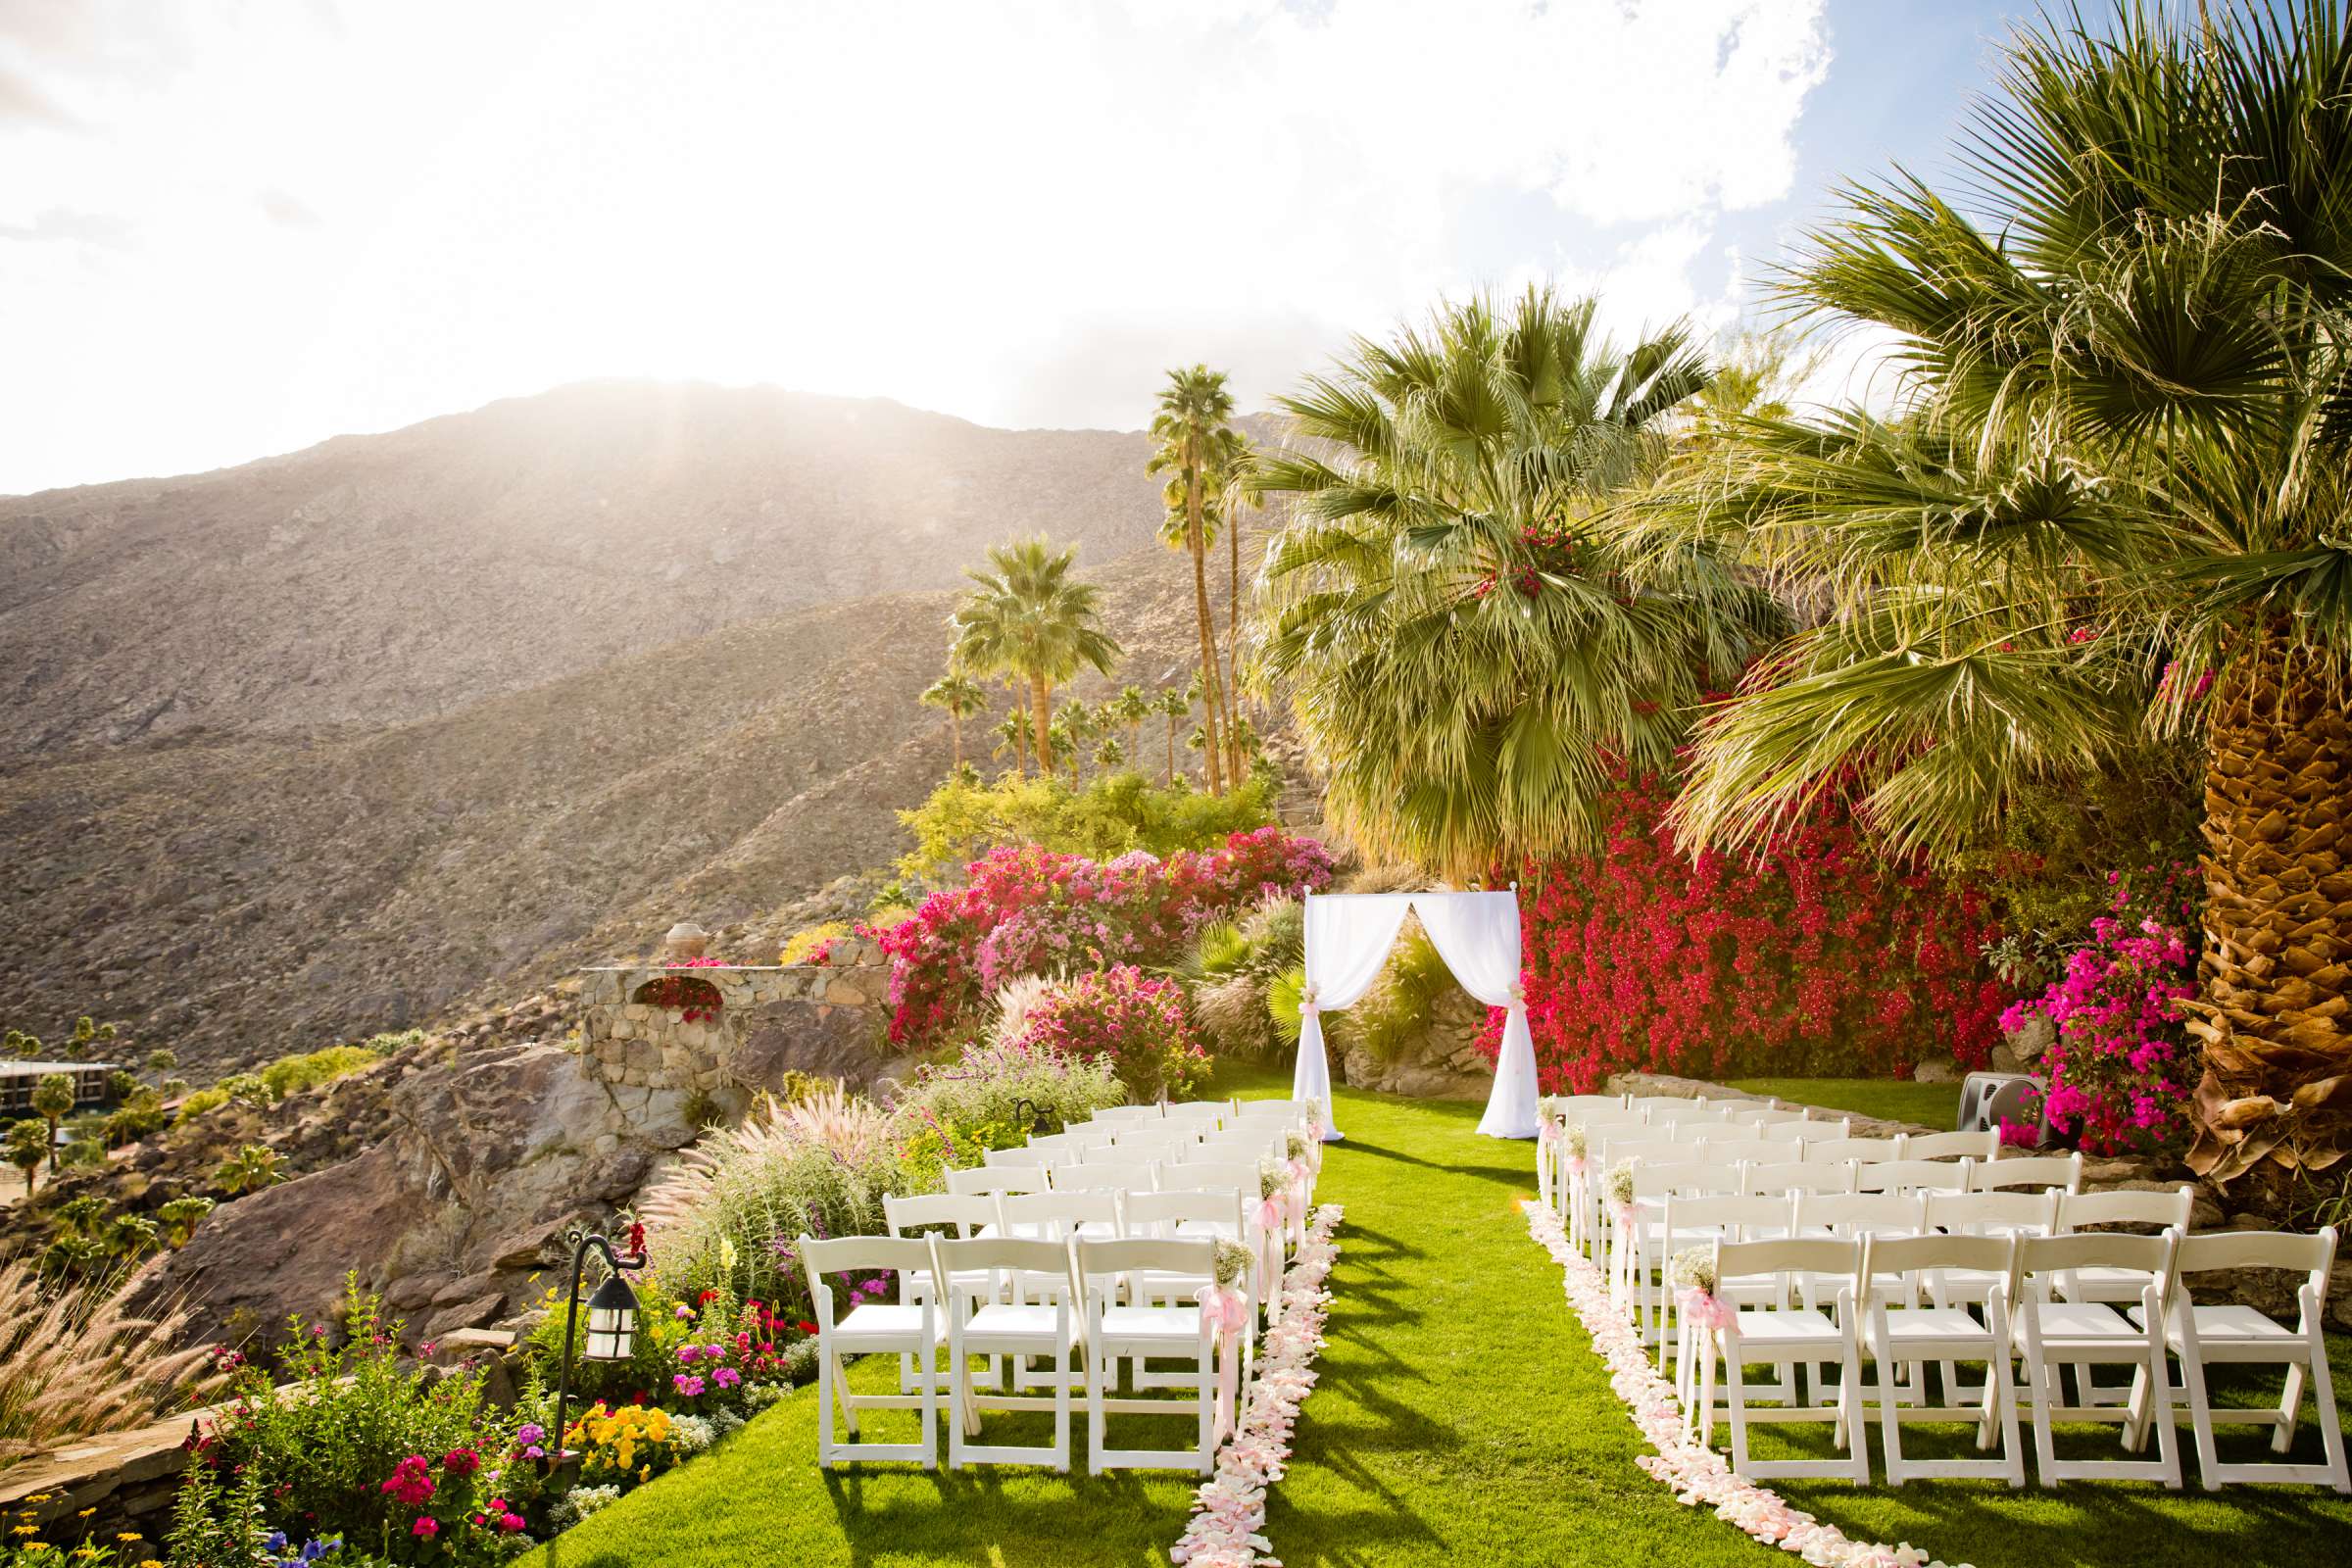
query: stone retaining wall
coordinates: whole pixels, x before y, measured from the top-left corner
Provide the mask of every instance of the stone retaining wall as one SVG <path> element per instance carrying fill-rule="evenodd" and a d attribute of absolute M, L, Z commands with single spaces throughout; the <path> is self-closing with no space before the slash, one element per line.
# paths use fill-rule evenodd
<path fill-rule="evenodd" d="M 861 937 L 837 941 L 827 963 L 791 965 L 609 966 L 584 970 L 582 1057 L 591 1075 L 607 1085 L 631 1089 L 664 1088 L 709 1095 L 721 1103 L 746 1093 L 777 1088 L 787 1070 L 841 1078 L 862 1088 L 890 1065 L 884 1052 L 889 967 L 875 944 Z M 684 1010 L 635 1000 L 649 983 L 681 976 L 708 983 L 719 998 L 715 1017 L 688 1020 Z"/>

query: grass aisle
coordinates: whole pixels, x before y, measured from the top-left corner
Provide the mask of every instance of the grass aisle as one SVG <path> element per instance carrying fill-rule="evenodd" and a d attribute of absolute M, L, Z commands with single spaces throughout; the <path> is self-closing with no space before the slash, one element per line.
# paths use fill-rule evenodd
<path fill-rule="evenodd" d="M 1565 1303 L 1558 1271 L 1531 1239 L 1516 1202 L 1533 1192 L 1531 1146 L 1476 1137 L 1477 1106 L 1341 1093 L 1337 1115 L 1348 1138 L 1330 1150 L 1317 1199 L 1347 1207 L 1320 1383 L 1304 1406 L 1293 1468 L 1273 1493 L 1267 1535 L 1289 1568 L 1349 1568 L 1431 1563 L 1759 1568 L 1797 1561 L 1673 1498 L 1633 1464 L 1642 1446 Z M 802 1390 L 708 1457 L 658 1479 L 528 1560 L 533 1568 L 651 1568 L 694 1564 L 1124 1568 L 1163 1564 L 1186 1520 L 1193 1479 L 1160 1472 L 1085 1478 L 1081 1425 L 1073 1476 L 997 1465 L 927 1475 L 902 1464 L 816 1469 L 814 1391 Z M 1982 1568 L 2046 1563 L 2237 1568 L 2352 1560 L 2352 1503 L 2304 1489 L 2233 1489 L 2213 1499 L 2194 1493 L 2105 1483 L 2012 1494 L 1995 1482 L 1916 1483 L 1901 1492 L 1788 1483 L 1782 1493 L 1858 1539 L 1902 1540 Z M 991 1441 L 1041 1441 L 1028 1418 L 995 1417 Z M 1276 1093 L 1284 1086 L 1264 1077 L 1224 1082 L 1220 1092 Z M 906 1436 L 911 1418 L 883 1416 L 878 1438 Z M 869 1362 L 853 1375 L 875 1387 L 892 1369 Z"/>

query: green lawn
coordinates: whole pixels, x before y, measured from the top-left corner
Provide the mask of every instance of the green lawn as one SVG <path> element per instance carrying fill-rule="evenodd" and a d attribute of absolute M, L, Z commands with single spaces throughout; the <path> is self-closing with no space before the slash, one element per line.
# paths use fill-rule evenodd
<path fill-rule="evenodd" d="M 1911 1122 L 1940 1130 L 1954 1127 L 1960 1101 L 1960 1085 L 1852 1079 L 1766 1078 L 1731 1080 L 1728 1086 L 1751 1094 L 1871 1117 Z"/>
<path fill-rule="evenodd" d="M 1747 1565 L 1793 1562 L 1700 1510 L 1683 1508 L 1631 1463 L 1642 1446 L 1566 1307 L 1557 1269 L 1529 1237 L 1515 1202 L 1532 1191 L 1532 1147 L 1476 1138 L 1477 1106 L 1342 1093 L 1337 1113 L 1348 1139 L 1331 1150 L 1318 1196 L 1348 1205 L 1321 1385 L 1305 1404 L 1294 1468 L 1274 1493 L 1267 1535 L 1291 1568 L 1440 1563 Z M 528 1560 L 537 1568 L 637 1568 L 691 1563 L 912 1565 L 1161 1565 L 1187 1515 L 1189 1478 L 1121 1472 L 1097 1481 L 1074 1475 L 994 1466 L 929 1476 L 905 1465 L 859 1465 L 825 1476 L 814 1466 L 814 1393 L 804 1389 L 710 1456 L 658 1479 Z M 2303 1565 L 2352 1556 L 2352 1503 L 2305 1489 L 2233 1489 L 2218 1499 L 2121 1483 L 2011 1494 L 1995 1483 L 1923 1482 L 1897 1492 L 1787 1482 L 1784 1494 L 1854 1535 L 1913 1544 L 1983 1568 L 2008 1563 Z M 1032 1441 L 993 1416 L 991 1441 Z M 1263 1078 L 1228 1085 L 1245 1094 L 1279 1087 Z M 868 1364 L 854 1375 L 879 1381 L 889 1369 Z M 1929 1452 L 1933 1431 L 1906 1440 Z"/>

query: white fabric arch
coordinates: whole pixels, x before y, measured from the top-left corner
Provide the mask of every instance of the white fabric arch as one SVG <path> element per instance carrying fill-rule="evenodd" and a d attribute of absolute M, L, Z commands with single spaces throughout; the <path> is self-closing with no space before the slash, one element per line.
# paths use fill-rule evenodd
<path fill-rule="evenodd" d="M 1340 1138 L 1333 1112 L 1329 1067 L 1319 1013 L 1357 1003 L 1377 978 L 1408 908 L 1418 913 L 1434 947 L 1463 988 L 1485 1004 L 1507 1007 L 1494 1090 L 1477 1131 L 1496 1138 L 1534 1138 L 1538 1129 L 1537 1071 L 1521 984 L 1521 933 L 1515 890 L 1494 892 L 1307 896 L 1304 902 L 1303 993 L 1299 1046 L 1294 1073 L 1293 1098 L 1323 1103 L 1328 1138 Z"/>

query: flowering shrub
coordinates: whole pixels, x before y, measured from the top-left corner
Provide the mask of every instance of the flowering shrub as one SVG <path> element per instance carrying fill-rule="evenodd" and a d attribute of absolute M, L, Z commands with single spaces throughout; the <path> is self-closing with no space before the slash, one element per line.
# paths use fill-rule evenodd
<path fill-rule="evenodd" d="M 649 981 L 639 987 L 631 1000 L 636 1003 L 678 1010 L 685 1023 L 706 1021 L 716 1017 L 721 1007 L 720 994 L 711 983 L 694 976 L 671 973 Z M 674 970 L 727 966 L 724 959 L 712 956 L 701 956 L 668 963 L 663 967 Z"/>
<path fill-rule="evenodd" d="M 1132 964 L 1117 964 L 1103 971 L 1084 973 L 1052 989 L 1029 1008 L 1017 1045 L 1048 1049 L 1067 1055 L 1098 1054 L 1108 1056 L 1120 1079 L 1137 1099 L 1182 1098 L 1205 1076 L 1209 1060 L 1188 1016 L 1182 988 L 1174 981 L 1148 977 Z"/>
<path fill-rule="evenodd" d="M 2174 1141 L 2186 1131 L 2184 1116 L 2196 1070 L 2182 1024 L 2181 1001 L 2194 996 L 2194 950 L 2184 932 L 2194 924 L 2188 867 L 2177 861 L 2161 872 L 2146 866 L 2139 884 L 2113 872 L 2110 912 L 2093 919 L 2089 941 L 2069 955 L 2064 975 L 2037 999 L 2017 1001 L 2001 1017 L 2003 1028 L 2013 1030 L 2038 1016 L 2052 1023 L 2056 1035 L 2038 1064 L 2049 1080 L 2043 1111 L 2054 1130 L 2072 1135 L 2085 1152 L 2100 1154 L 2148 1151 Z"/>
<path fill-rule="evenodd" d="M 1784 1075 L 1905 1075 L 1923 1056 L 1947 1052 L 1965 1065 L 1981 1064 L 1994 1040 L 2001 992 L 1978 956 L 1993 930 L 1977 892 L 1884 860 L 1867 846 L 1841 808 L 1826 804 L 1753 864 L 1710 853 L 1681 856 L 1661 820 L 1668 797 L 1656 780 L 1630 781 L 1611 807 L 1603 851 L 1528 866 L 1521 891 L 1527 1009 L 1545 1092 L 1588 1092 L 1615 1071 L 1651 1068 L 1710 1078 L 1762 1070 Z M 1480 1040 L 1490 1058 L 1498 1049 L 1502 1012 L 1496 1009 Z"/>
<path fill-rule="evenodd" d="M 890 1038 L 896 1044 L 920 1048 L 939 1044 L 1013 976 L 1103 968 L 1118 963 L 1162 964 L 1174 960 L 1200 925 L 1267 898 L 1297 895 L 1328 886 L 1333 868 L 1323 845 L 1269 827 L 1231 835 L 1217 851 L 1176 853 L 1163 859 L 1139 850 L 1103 863 L 1030 846 L 995 850 L 970 864 L 965 887 L 933 893 L 909 919 L 872 935 L 892 961 Z"/>
<path fill-rule="evenodd" d="M 614 1484 L 624 1489 L 650 1479 L 657 1471 L 667 1468 L 673 1457 L 670 1446 L 670 1415 L 659 1406 L 622 1405 L 612 1409 L 601 1403 L 592 1406 L 565 1431 L 565 1446 L 580 1452 L 580 1478 L 586 1485 Z"/>

